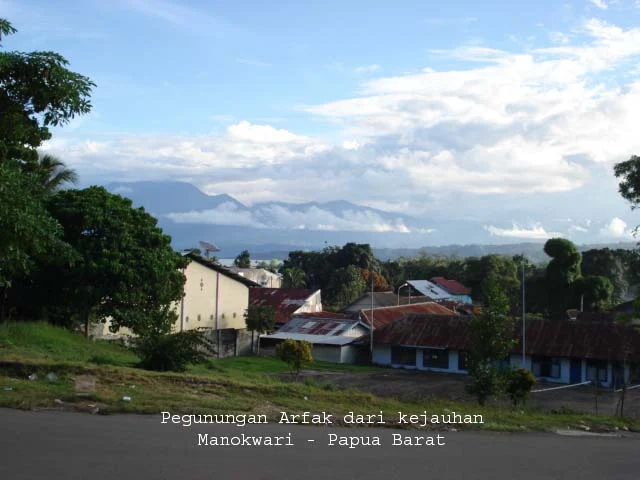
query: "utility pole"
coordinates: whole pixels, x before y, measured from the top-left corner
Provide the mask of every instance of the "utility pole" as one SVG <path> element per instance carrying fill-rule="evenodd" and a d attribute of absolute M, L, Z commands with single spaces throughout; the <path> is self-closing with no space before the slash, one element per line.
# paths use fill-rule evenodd
<path fill-rule="evenodd" d="M 526 368 L 526 351 L 525 347 L 526 343 L 526 326 L 525 293 L 525 258 L 523 252 L 522 259 L 522 368 Z"/>
<path fill-rule="evenodd" d="M 373 365 L 373 348 L 374 344 L 373 340 L 374 338 L 373 334 L 374 326 L 374 279 L 373 268 L 372 263 L 370 267 L 371 291 L 371 312 L 370 335 L 370 361 Z"/>

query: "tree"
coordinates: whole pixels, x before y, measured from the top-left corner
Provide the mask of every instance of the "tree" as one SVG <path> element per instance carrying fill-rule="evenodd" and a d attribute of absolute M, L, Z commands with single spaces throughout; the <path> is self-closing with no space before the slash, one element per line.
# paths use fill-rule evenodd
<path fill-rule="evenodd" d="M 66 167 L 65 163 L 53 155 L 45 154 L 38 157 L 38 163 L 27 168 L 32 168 L 44 190 L 45 194 L 49 195 L 59 191 L 64 184 L 76 184 L 78 180 L 77 173 L 72 169 Z"/>
<path fill-rule="evenodd" d="M 373 273 L 374 291 L 379 292 L 385 292 L 390 289 L 389 285 L 384 277 L 378 272 L 374 270 Z M 365 283 L 368 287 L 371 283 L 371 271 L 367 269 L 361 269 L 362 276 Z"/>
<path fill-rule="evenodd" d="M 581 303 L 586 310 L 597 311 L 601 311 L 605 310 L 611 306 L 611 302 L 613 290 L 613 286 L 611 282 L 607 277 L 601 276 L 587 276 L 579 279 L 575 282 L 576 292 L 581 298 Z"/>
<path fill-rule="evenodd" d="M 301 269 L 297 267 L 292 267 L 283 271 L 283 288 L 302 288 L 306 287 L 306 276 L 305 272 Z"/>
<path fill-rule="evenodd" d="M 246 311 L 244 315 L 247 329 L 252 332 L 252 345 L 253 343 L 253 333 L 256 332 L 259 334 L 267 333 L 274 329 L 276 321 L 276 310 L 271 306 L 250 306 Z M 259 343 L 258 345 L 258 353 L 259 351 Z"/>
<path fill-rule="evenodd" d="M 64 125 L 76 116 L 88 113 L 91 108 L 89 97 L 91 90 L 95 85 L 89 78 L 67 70 L 68 61 L 55 52 L 39 51 L 29 53 L 1 51 L 0 56 L 0 161 L 8 159 L 26 163 L 36 162 L 38 157 L 36 148 L 52 137 L 48 127 Z M 7 36 L 17 32 L 6 19 L 0 19 L 0 34 Z"/>
<path fill-rule="evenodd" d="M 481 316 L 474 317 L 470 320 L 471 346 L 468 356 L 468 371 L 472 381 L 467 388 L 469 392 L 475 395 L 480 405 L 484 405 L 489 397 L 498 392 L 500 385 L 500 377 L 496 363 L 502 361 L 509 353 L 514 344 L 507 314 L 509 309 L 508 299 L 500 289 L 496 279 L 489 277 L 483 286 L 485 302 Z"/>
<path fill-rule="evenodd" d="M 361 295 L 366 290 L 367 286 L 359 269 L 353 265 L 336 270 L 332 276 L 327 289 L 327 301 L 330 305 L 339 306 L 345 306 L 351 303 Z"/>
<path fill-rule="evenodd" d="M 101 187 L 92 187 L 82 190 L 68 190 L 59 192 L 50 199 L 48 208 L 64 229 L 64 239 L 77 252 L 71 268 L 56 272 L 59 300 L 69 313 L 78 313 L 88 335 L 90 320 L 104 321 L 109 317 L 113 331 L 125 326 L 141 337 L 150 332 L 166 333 L 175 319 L 175 313 L 164 308 L 182 297 L 185 278 L 181 270 L 186 267 L 188 260 L 171 248 L 170 239 L 157 225 L 157 220 L 140 208 L 133 208 L 130 200 L 110 193 Z M 161 310 L 165 312 L 165 319 L 160 315 Z"/>
<path fill-rule="evenodd" d="M 250 254 L 248 250 L 243 250 L 234 260 L 234 265 L 239 268 L 250 268 L 251 266 Z"/>
<path fill-rule="evenodd" d="M 24 174 L 17 165 L 6 162 L 0 162 L 0 322 L 5 320 L 5 303 L 9 289 L 14 281 L 29 274 L 37 257 L 53 251 L 59 258 L 68 254 L 68 247 L 61 239 L 62 228 L 45 210 L 43 193 L 39 188 L 32 174 Z"/>
<path fill-rule="evenodd" d="M 562 238 L 552 238 L 545 243 L 544 250 L 546 254 L 552 258 L 547 267 L 545 276 L 547 295 L 547 304 L 549 313 L 560 318 L 564 315 L 567 309 L 576 306 L 576 286 L 575 282 L 581 278 L 581 254 L 575 245 L 569 240 Z"/>
<path fill-rule="evenodd" d="M 621 179 L 619 185 L 619 192 L 623 198 L 631 203 L 631 208 L 636 209 L 640 204 L 640 156 L 632 155 L 629 160 L 615 164 L 614 167 L 614 173 L 616 177 Z"/>
<path fill-rule="evenodd" d="M 287 339 L 276 347 L 276 354 L 280 359 L 288 364 L 292 375 L 297 378 L 301 370 L 305 363 L 309 363 L 314 361 L 312 353 L 312 347 L 310 343 L 306 341 L 296 341 L 291 339 Z"/>
<path fill-rule="evenodd" d="M 627 278 L 627 269 L 625 266 L 625 255 L 623 250 L 612 250 L 608 248 L 592 249 L 582 253 L 582 261 L 581 270 L 583 275 L 588 276 L 603 276 L 609 279 L 613 288 L 611 301 L 618 304 L 626 295 L 629 285 Z"/>

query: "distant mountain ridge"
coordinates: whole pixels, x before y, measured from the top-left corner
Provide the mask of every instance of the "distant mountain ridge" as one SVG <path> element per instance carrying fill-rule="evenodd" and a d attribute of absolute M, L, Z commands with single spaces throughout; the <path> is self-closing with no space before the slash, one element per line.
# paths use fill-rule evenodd
<path fill-rule="evenodd" d="M 411 257 L 422 253 L 445 256 L 480 256 L 492 253 L 512 255 L 524 253 L 533 261 L 543 261 L 547 258 L 542 249 L 545 240 L 524 242 L 520 238 L 497 237 L 488 232 L 485 222 L 464 216 L 457 219 L 430 219 L 376 209 L 341 200 L 322 202 L 289 203 L 280 201 L 262 202 L 248 206 L 227 194 L 207 195 L 191 183 L 174 181 L 112 182 L 105 187 L 110 191 L 132 199 L 135 206 L 141 206 L 158 218 L 159 225 L 171 236 L 174 247 L 178 249 L 196 247 L 199 240 L 209 241 L 221 247 L 220 258 L 234 258 L 242 249 L 248 249 L 256 259 L 284 258 L 290 250 L 316 250 L 332 245 L 342 245 L 348 242 L 366 243 L 371 244 L 379 258 Z M 603 244 L 612 248 L 635 248 L 633 241 L 619 244 Z M 457 244 L 459 239 L 465 239 L 466 245 Z M 585 245 L 582 249 L 595 248 L 595 245 Z"/>

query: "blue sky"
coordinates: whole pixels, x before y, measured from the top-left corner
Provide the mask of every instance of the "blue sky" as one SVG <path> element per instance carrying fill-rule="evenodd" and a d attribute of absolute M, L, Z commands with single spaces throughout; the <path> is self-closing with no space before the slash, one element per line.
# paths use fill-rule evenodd
<path fill-rule="evenodd" d="M 424 229 L 437 229 L 437 219 L 472 218 L 484 222 L 484 231 L 497 241 L 541 239 L 558 233 L 581 241 L 630 240 L 630 229 L 639 221 L 617 194 L 612 164 L 640 153 L 640 1 L 632 0 L 437 2 L 424 1 L 222 2 L 163 0 L 64 1 L 0 0 L 0 15 L 9 19 L 20 32 L 3 40 L 3 48 L 19 50 L 53 50 L 66 56 L 72 68 L 96 81 L 92 113 L 56 131 L 53 140 L 44 146 L 78 170 L 84 184 L 150 179 L 191 181 L 209 194 L 228 193 L 246 203 L 277 200 L 296 202 L 344 199 L 394 212 L 411 212 L 424 219 Z"/>

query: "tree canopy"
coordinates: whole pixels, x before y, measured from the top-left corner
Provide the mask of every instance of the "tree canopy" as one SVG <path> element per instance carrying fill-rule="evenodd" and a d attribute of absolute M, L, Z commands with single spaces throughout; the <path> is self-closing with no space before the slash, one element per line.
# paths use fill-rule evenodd
<path fill-rule="evenodd" d="M 56 53 L 47 51 L 38 51 L 27 53 L 11 51 L 0 51 L 0 161 L 8 159 L 28 163 L 37 161 L 38 157 L 36 149 L 45 141 L 52 137 L 48 127 L 64 125 L 76 116 L 88 113 L 91 109 L 90 94 L 95 84 L 88 78 L 67 69 L 68 61 L 62 56 Z M 0 19 L 0 33 L 5 36 L 16 33 L 16 29 L 5 19 Z"/>
<path fill-rule="evenodd" d="M 79 311 L 86 326 L 91 319 L 103 321 L 109 316 L 113 330 L 125 326 L 141 336 L 151 328 L 168 331 L 174 319 L 167 318 L 164 324 L 158 323 L 158 318 L 170 317 L 173 313 L 165 307 L 181 298 L 185 278 L 180 269 L 186 267 L 187 259 L 171 249 L 170 240 L 157 225 L 156 219 L 140 208 L 133 208 L 130 200 L 110 193 L 101 187 L 92 187 L 82 190 L 68 190 L 60 192 L 49 200 L 50 212 L 64 228 L 64 239 L 77 253 L 72 266 L 59 274 L 58 287 L 60 291 L 60 298 L 71 311 Z"/>

